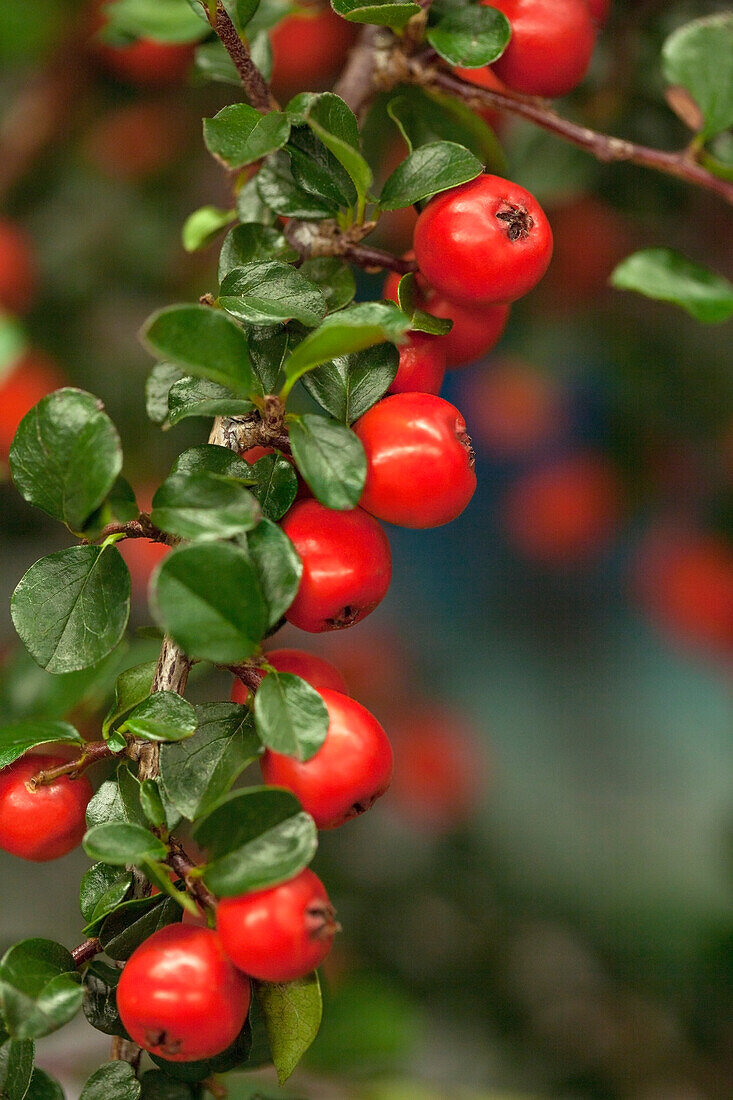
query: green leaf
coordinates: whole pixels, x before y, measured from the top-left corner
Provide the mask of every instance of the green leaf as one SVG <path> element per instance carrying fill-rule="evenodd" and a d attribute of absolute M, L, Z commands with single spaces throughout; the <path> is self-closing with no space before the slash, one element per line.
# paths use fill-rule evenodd
<path fill-rule="evenodd" d="M 335 257 L 313 257 L 303 262 L 300 266 L 299 271 L 312 282 L 319 286 L 326 302 L 327 311 L 331 313 L 342 309 L 352 301 L 356 292 L 356 284 L 354 274 L 350 266 Z"/>
<path fill-rule="evenodd" d="M 733 124 L 733 12 L 726 11 L 690 22 L 677 29 L 665 42 L 662 55 L 664 75 L 670 84 L 683 87 L 689 92 L 702 113 L 704 125 L 701 131 L 703 137 L 708 138 L 728 130 Z"/>
<path fill-rule="evenodd" d="M 113 650 L 122 637 L 128 620 L 130 600 L 130 575 L 119 551 L 113 546 L 101 547 L 88 545 L 71 547 L 41 559 L 28 570 L 16 588 L 11 601 L 11 612 L 15 629 L 34 660 L 50 673 L 63 673 L 81 670 L 99 662 Z"/>
<path fill-rule="evenodd" d="M 377 3 L 365 3 L 365 0 L 332 0 L 332 6 L 335 12 L 351 22 L 372 24 L 388 26 L 398 30 L 402 29 L 409 20 L 421 10 L 419 5 L 408 0 L 383 0 Z"/>
<path fill-rule="evenodd" d="M 5 1100 L 23 1100 L 27 1095 L 32 1078 L 35 1046 L 32 1040 L 12 1040 L 7 1038 L 7 1034 L 0 1024 L 0 1096 Z"/>
<path fill-rule="evenodd" d="M 126 961 L 137 947 L 162 927 L 180 921 L 184 912 L 176 901 L 164 895 L 127 902 L 120 906 L 106 918 L 99 933 L 100 942 L 106 954 L 115 961 Z"/>
<path fill-rule="evenodd" d="M 116 36 L 152 38 L 157 41 L 173 43 L 187 43 L 197 41 L 207 36 L 209 29 L 206 23 L 188 6 L 177 0 L 115 0 L 105 6 L 105 16 L 108 21 L 105 33 Z"/>
<path fill-rule="evenodd" d="M 294 98 L 287 107 L 287 114 L 295 121 L 307 124 L 316 136 L 336 158 L 351 178 L 359 198 L 362 211 L 372 180 L 371 169 L 359 150 L 359 135 L 356 117 L 346 103 L 338 96 L 330 92 L 318 93 L 302 93 Z"/>
<path fill-rule="evenodd" d="M 114 690 L 114 701 L 104 720 L 102 727 L 103 737 L 107 737 L 110 731 L 121 718 L 129 713 L 150 694 L 151 688 L 157 665 L 157 660 L 152 660 L 132 667 L 120 673 L 116 680 Z"/>
<path fill-rule="evenodd" d="M 164 860 L 167 854 L 167 847 L 146 828 L 135 824 L 119 822 L 112 822 L 95 826 L 86 833 L 83 842 L 84 851 L 93 859 L 120 866 L 144 864 L 147 860 Z"/>
<path fill-rule="evenodd" d="M 399 353 L 392 343 L 382 343 L 347 356 L 339 357 L 318 367 L 303 377 L 303 383 L 310 394 L 323 408 L 338 420 L 349 425 L 358 419 L 383 396 L 396 376 L 399 363 Z"/>
<path fill-rule="evenodd" d="M 456 142 L 470 150 L 485 165 L 492 171 L 503 176 L 509 175 L 509 170 L 503 150 L 495 134 L 486 121 L 467 104 L 451 96 L 413 86 L 403 88 L 400 94 L 387 103 L 387 113 L 397 124 L 411 152 L 414 148 L 440 140 Z"/>
<path fill-rule="evenodd" d="M 450 319 L 439 318 L 425 312 L 417 307 L 418 296 L 416 274 L 411 272 L 404 275 L 400 280 L 398 286 L 398 300 L 400 309 L 410 318 L 410 330 L 436 335 L 443 335 L 451 330 L 453 323 Z"/>
<path fill-rule="evenodd" d="M 370 302 L 353 305 L 337 313 L 327 316 L 318 328 L 307 336 L 293 351 L 286 364 L 286 383 L 282 396 L 286 397 L 293 385 L 304 373 L 325 362 L 388 340 L 398 342 L 409 329 L 409 321 L 392 302 Z"/>
<path fill-rule="evenodd" d="M 302 574 L 302 563 L 292 543 L 279 526 L 268 519 L 263 519 L 257 527 L 247 535 L 247 550 L 256 570 L 267 611 L 267 627 L 271 628 L 280 620 L 295 598 Z"/>
<path fill-rule="evenodd" d="M 237 212 L 240 222 L 245 223 L 256 222 L 272 226 L 276 221 L 276 215 L 262 199 L 258 187 L 259 171 L 238 188 L 236 198 Z M 237 74 L 237 84 L 241 87 L 241 82 Z M 274 154 L 275 158 L 281 154 Z M 287 154 L 284 158 L 287 162 Z"/>
<path fill-rule="evenodd" d="M 119 437 L 101 402 L 91 394 L 78 389 L 64 388 L 47 395 L 23 417 L 10 450 L 10 467 L 17 488 L 25 500 L 65 523 L 73 532 L 80 532 L 89 516 L 96 510 L 113 487 L 122 465 L 122 452 Z"/>
<path fill-rule="evenodd" d="M 294 181 L 307 192 L 329 201 L 334 204 L 336 210 L 351 210 L 356 206 L 358 195 L 356 188 L 349 174 L 340 162 L 314 132 L 307 126 L 294 127 L 286 150 L 290 157 L 291 170 Z"/>
<path fill-rule="evenodd" d="M 175 461 L 171 470 L 172 474 L 186 473 L 193 474 L 204 473 L 217 474 L 227 478 L 253 481 L 252 467 L 236 453 L 221 445 L 209 444 L 201 444 L 190 448 L 182 452 Z"/>
<path fill-rule="evenodd" d="M 178 379 L 172 384 L 167 395 L 169 424 L 173 427 L 186 418 L 196 417 L 233 416 L 246 416 L 255 409 L 251 402 L 217 383 L 209 380 L 187 376 Z"/>
<path fill-rule="evenodd" d="M 28 939 L 12 946 L 5 954 L 0 962 L 0 1009 L 7 1032 L 16 1039 L 35 1039 L 51 1033 L 69 1021 L 77 1012 L 81 1004 L 83 993 L 71 954 L 61 945 L 45 939 Z"/>
<path fill-rule="evenodd" d="M 31 1079 L 29 1088 L 25 1095 L 25 1100 L 65 1100 L 63 1090 L 58 1082 L 44 1071 L 39 1068 L 34 1068 Z"/>
<path fill-rule="evenodd" d="M 366 456 L 360 440 L 350 429 L 334 421 L 315 414 L 306 414 L 301 417 L 292 418 L 289 423 L 289 434 L 292 452 L 299 470 L 316 498 L 327 507 L 339 510 L 349 510 L 357 506 L 364 486 L 367 469 Z"/>
<path fill-rule="evenodd" d="M 621 262 L 611 275 L 611 284 L 618 289 L 635 291 L 647 297 L 673 303 L 684 309 L 699 321 L 707 324 L 720 323 L 733 316 L 733 286 L 728 280 L 689 260 L 674 251 L 663 248 L 654 248 L 636 252 Z"/>
<path fill-rule="evenodd" d="M 17 319 L 3 312 L 0 316 L 0 379 L 13 368 L 28 346 L 28 341 L 22 326 Z"/>
<path fill-rule="evenodd" d="M 313 973 L 297 981 L 279 984 L 255 982 L 256 998 L 265 1018 L 269 1043 L 280 1086 L 288 1079 L 318 1033 L 322 1016 L 322 1001 L 318 975 Z"/>
<path fill-rule="evenodd" d="M 270 327 L 258 326 L 251 328 L 248 334 L 248 344 L 255 374 L 258 382 L 258 390 L 263 395 L 277 392 L 278 386 L 281 381 L 282 367 L 285 360 L 302 338 L 302 330 L 296 332 L 292 329 L 278 325 Z"/>
<path fill-rule="evenodd" d="M 220 283 L 231 270 L 248 264 L 272 260 L 290 262 L 298 259 L 299 255 L 289 244 L 281 232 L 276 228 L 256 223 L 245 223 L 237 226 L 228 233 L 223 243 L 219 260 L 218 278 Z"/>
<path fill-rule="evenodd" d="M 210 153 L 228 168 L 237 169 L 253 163 L 282 148 L 288 140 L 290 133 L 290 120 L 280 111 L 272 111 L 265 115 L 244 103 L 238 103 L 223 108 L 214 118 L 204 119 L 203 128 L 205 144 Z"/>
<path fill-rule="evenodd" d="M 190 740 L 162 746 L 160 757 L 161 779 L 168 799 L 182 815 L 192 821 L 206 812 L 226 793 L 240 773 L 262 753 L 262 747 L 254 729 L 253 720 L 248 708 L 234 703 L 204 703 L 195 708 L 198 722 L 196 737 Z"/>
<path fill-rule="evenodd" d="M 174 550 L 159 565 L 153 577 L 153 607 L 156 620 L 190 656 L 225 664 L 237 663 L 253 653 L 265 630 L 266 609 L 254 569 L 243 550 L 226 543 L 208 543 L 189 546 Z"/>
<path fill-rule="evenodd" d="M 379 202 L 380 208 L 384 210 L 392 210 L 408 206 L 473 179 L 482 172 L 481 162 L 465 147 L 449 141 L 438 141 L 421 146 L 413 151 L 395 170 L 385 182 Z"/>
<path fill-rule="evenodd" d="M 117 781 L 109 779 L 102 783 L 88 804 L 86 812 L 86 823 L 88 828 L 111 821 L 122 821 L 127 820 L 125 810 Z"/>
<path fill-rule="evenodd" d="M 193 541 L 208 541 L 231 537 L 254 527 L 260 520 L 260 509 L 256 499 L 241 482 L 225 475 L 204 471 L 191 472 L 182 470 L 171 474 L 155 493 L 151 518 L 153 523 L 162 530 L 181 538 Z"/>
<path fill-rule="evenodd" d="M 223 228 L 236 219 L 236 210 L 224 210 L 214 206 L 208 205 L 200 208 L 193 212 L 185 221 L 182 228 L 182 243 L 185 251 L 190 253 L 195 252 L 206 247 L 214 241 Z"/>
<path fill-rule="evenodd" d="M 196 74 L 211 81 L 231 85 L 241 89 L 241 80 L 234 64 L 220 40 L 216 39 L 201 44 L 197 47 L 195 55 L 195 70 Z"/>
<path fill-rule="evenodd" d="M 79 1100 L 138 1100 L 141 1093 L 141 1086 L 131 1065 L 124 1061 L 114 1061 L 105 1064 L 94 1072 L 88 1079 L 83 1088 Z"/>
<path fill-rule="evenodd" d="M 266 325 L 294 319 L 309 327 L 315 327 L 326 313 L 325 301 L 320 289 L 288 264 L 277 261 L 268 261 L 235 268 L 226 275 L 221 284 L 219 298 L 221 306 L 239 320 L 252 325 Z"/>
<path fill-rule="evenodd" d="M 297 476 L 291 463 L 280 454 L 275 453 L 261 457 L 254 465 L 253 470 L 257 480 L 253 489 L 265 517 L 272 520 L 278 520 L 287 512 L 294 502 L 298 488 Z"/>
<path fill-rule="evenodd" d="M 256 177 L 256 186 L 262 202 L 274 212 L 282 216 L 312 220 L 317 220 L 334 216 L 339 211 L 339 202 L 316 193 L 309 192 L 297 183 L 292 173 L 290 158 L 286 152 L 281 150 L 267 158 Z"/>
<path fill-rule="evenodd" d="M 116 990 L 122 971 L 96 958 L 88 966 L 83 978 L 84 992 L 83 1011 L 89 1023 L 97 1030 L 108 1035 L 128 1038 L 128 1034 L 121 1022 L 116 1003 Z"/>
<path fill-rule="evenodd" d="M 210 379 L 239 393 L 248 393 L 251 386 L 251 365 L 245 336 L 241 329 L 221 311 L 202 305 L 177 305 L 160 310 L 151 315 L 142 330 L 143 342 L 154 356 L 175 362 L 189 373 Z"/>
<path fill-rule="evenodd" d="M 83 745 L 83 739 L 76 729 L 65 721 L 28 721 L 7 726 L 0 728 L 0 769 L 5 768 L 23 755 L 30 749 L 37 746 L 62 742 L 68 744 Z"/>
<path fill-rule="evenodd" d="M 135 708 L 121 727 L 121 732 L 128 732 L 137 737 L 152 741 L 178 741 L 192 736 L 196 729 L 197 721 L 194 707 L 174 691 L 160 691 L 152 694 Z"/>
<path fill-rule="evenodd" d="M 141 1079 L 141 1100 L 200 1100 L 200 1091 L 185 1081 L 175 1080 L 162 1070 L 154 1069 L 144 1073 Z M 167 1062 L 168 1067 L 173 1063 Z"/>
<path fill-rule="evenodd" d="M 257 731 L 264 745 L 273 751 L 294 757 L 301 761 L 309 760 L 321 747 L 328 731 L 329 721 L 327 708 L 321 696 L 311 685 L 296 675 L 272 671 L 266 675 L 255 695 L 254 714 Z"/>
<path fill-rule="evenodd" d="M 511 35 L 511 26 L 505 15 L 493 8 L 476 5 L 471 5 L 464 7 L 449 7 L 439 10 L 437 23 L 428 28 L 426 38 L 440 56 L 450 64 L 468 68 L 478 68 L 496 61 L 503 53 L 507 46 Z"/>
<path fill-rule="evenodd" d="M 230 792 L 195 825 L 193 839 L 213 857 L 204 873 L 204 881 L 217 896 L 231 896 L 273 885 L 291 878 L 311 862 L 317 846 L 317 834 L 312 818 L 300 810 L 299 801 L 289 792 L 278 788 L 257 787 Z"/>
<path fill-rule="evenodd" d="M 146 399 L 146 411 L 149 418 L 154 424 L 165 425 L 168 417 L 168 411 L 169 393 L 172 387 L 182 376 L 181 368 L 177 364 L 165 363 L 158 363 L 153 368 L 146 381 L 145 391 Z"/>
<path fill-rule="evenodd" d="M 88 539 L 98 538 L 108 524 L 115 522 L 126 523 L 138 518 L 139 510 L 134 491 L 127 480 L 123 476 L 118 476 L 112 488 L 100 507 L 94 511 L 85 523 L 82 534 Z"/>
<path fill-rule="evenodd" d="M 110 911 L 123 901 L 132 881 L 132 873 L 106 863 L 98 862 L 88 869 L 81 878 L 79 903 L 81 912 L 85 920 L 89 923 Z"/>

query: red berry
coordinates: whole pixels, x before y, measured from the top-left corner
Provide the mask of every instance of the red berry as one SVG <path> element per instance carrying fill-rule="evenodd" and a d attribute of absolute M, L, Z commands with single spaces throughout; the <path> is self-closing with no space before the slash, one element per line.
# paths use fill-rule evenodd
<path fill-rule="evenodd" d="M 592 19 L 601 27 L 607 20 L 610 12 L 611 0 L 586 0 Z"/>
<path fill-rule="evenodd" d="M 321 693 L 329 714 L 329 729 L 324 743 L 312 758 L 304 762 L 267 750 L 261 761 L 261 770 L 266 783 L 287 788 L 293 792 L 321 830 L 334 828 L 367 810 L 388 789 L 392 775 L 393 759 L 390 743 L 380 724 L 361 704 L 340 692 L 324 689 Z"/>
<path fill-rule="evenodd" d="M 297 649 L 282 649 L 270 651 L 265 658 L 277 671 L 294 674 L 305 680 L 318 691 L 327 688 L 347 694 L 348 690 L 346 683 L 339 670 L 323 657 Z M 246 702 L 248 690 L 240 679 L 235 679 L 231 694 L 232 701 L 242 704 Z"/>
<path fill-rule="evenodd" d="M 19 314 L 26 313 L 31 306 L 36 284 L 36 272 L 34 255 L 31 243 L 25 232 L 12 222 L 0 219 L 0 308 L 10 313 Z"/>
<path fill-rule="evenodd" d="M 404 393 L 385 398 L 370 409 L 353 427 L 367 454 L 367 477 L 360 505 L 380 519 L 405 527 L 422 528 L 439 526 L 453 520 L 466 508 L 476 488 L 473 453 L 463 417 L 453 405 L 433 394 Z"/>
<path fill-rule="evenodd" d="M 314 500 L 304 500 L 294 505 L 283 520 L 281 526 L 293 543 L 303 563 L 303 573 L 296 598 L 286 614 L 287 620 L 300 629 L 315 633 L 345 628 L 360 621 L 372 612 L 385 596 L 391 579 L 392 563 L 388 540 L 380 525 L 366 512 L 359 508 L 348 511 L 330 510 Z"/>
<path fill-rule="evenodd" d="M 194 47 L 189 44 L 163 43 L 152 39 L 141 38 L 131 44 L 117 46 L 98 40 L 93 41 L 92 48 L 94 55 L 104 70 L 119 81 L 137 86 L 154 87 L 164 87 L 179 84 L 185 79 L 193 61 Z"/>
<path fill-rule="evenodd" d="M 66 384 L 57 366 L 48 356 L 36 350 L 31 350 L 24 355 L 0 379 L 0 458 L 7 460 L 11 444 L 21 420 L 45 395 Z"/>
<path fill-rule="evenodd" d="M 442 384 L 446 366 L 446 354 L 441 338 L 418 332 L 411 332 L 406 343 L 399 348 L 399 365 L 397 374 L 389 388 L 389 393 L 418 392 L 438 394 Z"/>
<path fill-rule="evenodd" d="M 186 118 L 172 104 L 152 101 L 123 104 L 96 119 L 84 142 L 84 152 L 98 170 L 110 178 L 127 180 L 135 182 L 160 173 L 180 158 L 186 138 Z"/>
<path fill-rule="evenodd" d="M 472 373 L 462 388 L 462 396 L 471 408 L 472 430 L 473 439 L 488 450 L 494 458 L 514 459 L 530 454 L 558 437 L 566 425 L 567 415 L 560 389 L 554 380 L 522 362 L 513 358 L 491 363 L 487 370 Z"/>
<path fill-rule="evenodd" d="M 215 932 L 206 928 L 173 924 L 158 930 L 136 949 L 125 966 L 117 988 L 117 1005 L 122 1022 L 133 1040 L 144 1049 L 166 1060 L 181 1062 L 202 1060 L 219 1054 L 234 1041 L 245 1023 L 249 1009 L 251 994 L 249 981 L 229 962 Z"/>
<path fill-rule="evenodd" d="M 305 869 L 293 879 L 272 888 L 221 900 L 217 910 L 217 930 L 223 949 L 235 966 L 257 980 L 278 983 L 293 981 L 308 974 L 320 965 L 329 952 L 338 926 L 334 919 L 334 911 L 322 882 L 311 870 Z"/>
<path fill-rule="evenodd" d="M 595 44 L 596 31 L 587 0 L 481 0 L 486 4 L 503 12 L 511 24 L 512 36 L 504 53 L 493 65 L 494 72 L 511 89 L 532 96 L 557 97 L 567 94 L 583 80 L 590 63 Z"/>
<path fill-rule="evenodd" d="M 496 176 L 482 175 L 466 184 L 438 195 L 429 202 L 418 218 L 414 241 L 415 254 L 420 270 L 431 286 L 451 300 L 465 306 L 514 301 L 533 288 L 547 269 L 552 255 L 552 233 L 545 214 L 536 199 L 521 186 Z"/>
<path fill-rule="evenodd" d="M 65 855 L 79 845 L 85 832 L 85 810 L 94 792 L 89 782 L 84 776 L 72 780 L 65 776 L 31 790 L 27 784 L 37 774 L 67 763 L 65 758 L 47 755 L 25 755 L 0 771 L 0 848 L 18 857 L 37 862 L 52 860 Z"/>
<path fill-rule="evenodd" d="M 278 95 L 283 97 L 292 95 L 304 88 L 316 90 L 326 87 L 342 68 L 348 52 L 355 39 L 356 28 L 331 10 L 312 3 L 304 3 L 275 26 L 270 33 L 273 57 L 272 85 Z"/>

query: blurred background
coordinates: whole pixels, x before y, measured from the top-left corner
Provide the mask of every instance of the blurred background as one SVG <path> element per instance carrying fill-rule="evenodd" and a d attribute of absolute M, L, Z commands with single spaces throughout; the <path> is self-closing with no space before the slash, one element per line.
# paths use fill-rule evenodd
<path fill-rule="evenodd" d="M 555 259 L 541 287 L 514 308 L 505 338 L 487 360 L 448 375 L 443 394 L 464 412 L 477 454 L 478 490 L 467 512 L 449 528 L 423 532 L 388 529 L 396 566 L 390 595 L 368 621 L 342 634 L 317 637 L 285 629 L 275 643 L 319 651 L 342 669 L 353 695 L 374 712 L 394 741 L 397 765 L 393 789 L 368 815 L 323 838 L 315 864 L 337 906 L 344 931 L 325 969 L 326 1011 L 322 1032 L 284 1096 L 376 1100 L 529 1100 L 534 1097 L 648 1100 L 722 1100 L 733 1095 L 733 928 L 730 885 L 733 848 L 731 660 L 733 653 L 733 402 L 731 326 L 702 327 L 681 311 L 606 287 L 614 264 L 636 248 L 665 244 L 729 277 L 733 274 L 731 211 L 717 198 L 629 165 L 606 166 L 509 117 L 494 119 L 513 177 L 543 201 L 556 235 Z M 39 671 L 14 637 L 7 604 L 18 578 L 35 559 L 70 540 L 15 493 L 6 470 L 9 445 L 21 414 L 57 384 L 74 384 L 100 395 L 122 435 L 127 476 L 144 507 L 181 449 L 206 440 L 208 425 L 195 419 L 163 433 L 146 418 L 144 385 L 151 364 L 135 335 L 153 308 L 215 289 L 218 247 L 187 255 L 179 236 L 184 217 L 204 203 L 229 207 L 226 176 L 202 148 L 201 122 L 239 94 L 192 72 L 188 47 L 165 59 L 114 55 L 90 39 L 96 21 L 88 6 L 63 0 L 0 7 L 0 462 L 0 645 L 0 720 L 69 714 L 92 737 L 118 670 L 153 656 L 157 645 L 134 634 L 150 621 L 144 591 L 157 551 L 138 539 L 126 550 L 136 596 L 129 641 L 98 669 L 58 678 Z M 688 132 L 665 103 L 658 53 L 666 34 L 690 18 L 730 7 L 716 2 L 615 2 L 587 81 L 560 110 L 602 130 L 668 149 L 684 146 Z M 76 901 L 82 854 L 40 868 L 0 854 L 2 909 L 0 948 L 32 934 L 76 944 L 82 924 Z M 107 1040 L 81 1023 L 39 1043 L 39 1063 L 65 1079 L 70 1094 L 106 1053 Z M 369 157 L 386 171 L 403 153 L 395 127 L 376 108 L 368 130 Z M 398 253 L 410 247 L 413 213 L 386 216 L 373 241 Z M 194 700 L 229 697 L 225 678 L 197 676 L 189 693 Z M 275 41 L 275 85 L 285 95 L 293 75 Z M 360 275 L 361 297 L 380 297 L 382 279 Z M 341 44 L 309 79 L 326 86 Z M 733 166 L 733 138 L 723 135 L 715 154 Z M 242 1081 L 230 1095 L 249 1098 L 253 1089 Z"/>

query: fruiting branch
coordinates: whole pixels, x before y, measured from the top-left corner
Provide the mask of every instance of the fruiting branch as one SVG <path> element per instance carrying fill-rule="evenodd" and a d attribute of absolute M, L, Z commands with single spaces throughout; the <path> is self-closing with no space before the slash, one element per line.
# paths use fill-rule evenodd
<path fill-rule="evenodd" d="M 214 18 L 208 16 L 212 27 L 227 51 L 238 72 L 251 105 L 263 113 L 278 109 L 279 106 L 262 74 L 253 61 L 247 47 L 240 37 L 222 1 L 217 0 Z"/>
<path fill-rule="evenodd" d="M 28 781 L 28 785 L 31 790 L 35 790 L 40 786 L 47 785 L 64 776 L 74 779 L 81 775 L 84 770 L 97 761 L 114 755 L 105 741 L 87 743 L 80 757 L 53 768 L 40 771 Z"/>

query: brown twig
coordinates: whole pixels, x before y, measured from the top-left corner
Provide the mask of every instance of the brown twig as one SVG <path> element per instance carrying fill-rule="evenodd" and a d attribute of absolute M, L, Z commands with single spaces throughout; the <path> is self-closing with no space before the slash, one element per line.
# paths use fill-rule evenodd
<path fill-rule="evenodd" d="M 191 872 L 196 869 L 196 864 L 192 861 L 178 841 L 171 840 L 167 863 L 183 881 L 187 890 L 204 909 L 215 911 L 217 904 L 217 899 L 205 885 L 202 879 L 196 876 L 191 876 Z"/>
<path fill-rule="evenodd" d="M 80 757 L 50 769 L 42 770 L 28 780 L 27 786 L 31 790 L 36 790 L 39 786 L 47 785 L 64 776 L 74 779 L 81 775 L 84 770 L 96 762 L 114 755 L 105 741 L 90 742 L 85 745 Z"/>
<path fill-rule="evenodd" d="M 254 63 L 247 47 L 243 42 L 221 0 L 217 0 L 214 18 L 210 20 L 212 27 L 227 51 L 238 72 L 250 104 L 262 113 L 277 110 L 279 106 L 262 74 Z"/>
<path fill-rule="evenodd" d="M 357 116 L 363 115 L 377 91 L 387 90 L 399 82 L 400 76 L 395 67 L 395 57 L 401 56 L 397 48 L 398 40 L 388 28 L 368 25 L 364 27 L 357 43 L 350 53 L 347 63 L 333 91 L 342 98 Z"/>
<path fill-rule="evenodd" d="M 93 938 L 85 941 L 71 951 L 71 955 L 77 968 L 89 961 L 101 952 L 102 948 L 99 939 Z"/>
<path fill-rule="evenodd" d="M 123 534 L 129 538 L 145 538 L 151 541 L 166 543 L 171 542 L 171 537 L 153 525 L 147 513 L 140 513 L 139 519 L 125 522 L 113 522 L 107 525 L 93 538 L 81 540 L 83 545 L 102 542 L 112 534 Z"/>
<path fill-rule="evenodd" d="M 370 232 L 376 226 L 375 222 L 354 226 L 343 232 L 334 221 L 312 222 L 290 219 L 283 231 L 287 240 L 300 254 L 303 259 L 318 256 L 329 256 L 342 258 L 365 269 L 387 270 L 402 274 L 417 270 L 417 262 L 399 257 L 380 249 L 363 245 L 360 238 Z"/>
<path fill-rule="evenodd" d="M 433 55 L 422 55 L 406 59 L 411 81 L 437 91 L 455 96 L 477 107 L 500 109 L 523 118 L 584 150 L 602 162 L 630 162 L 682 180 L 717 194 L 727 202 L 733 204 L 733 183 L 716 177 L 695 161 L 688 151 L 670 152 L 654 149 L 598 132 L 570 121 L 558 115 L 545 101 L 478 87 L 456 76 L 434 63 Z"/>

